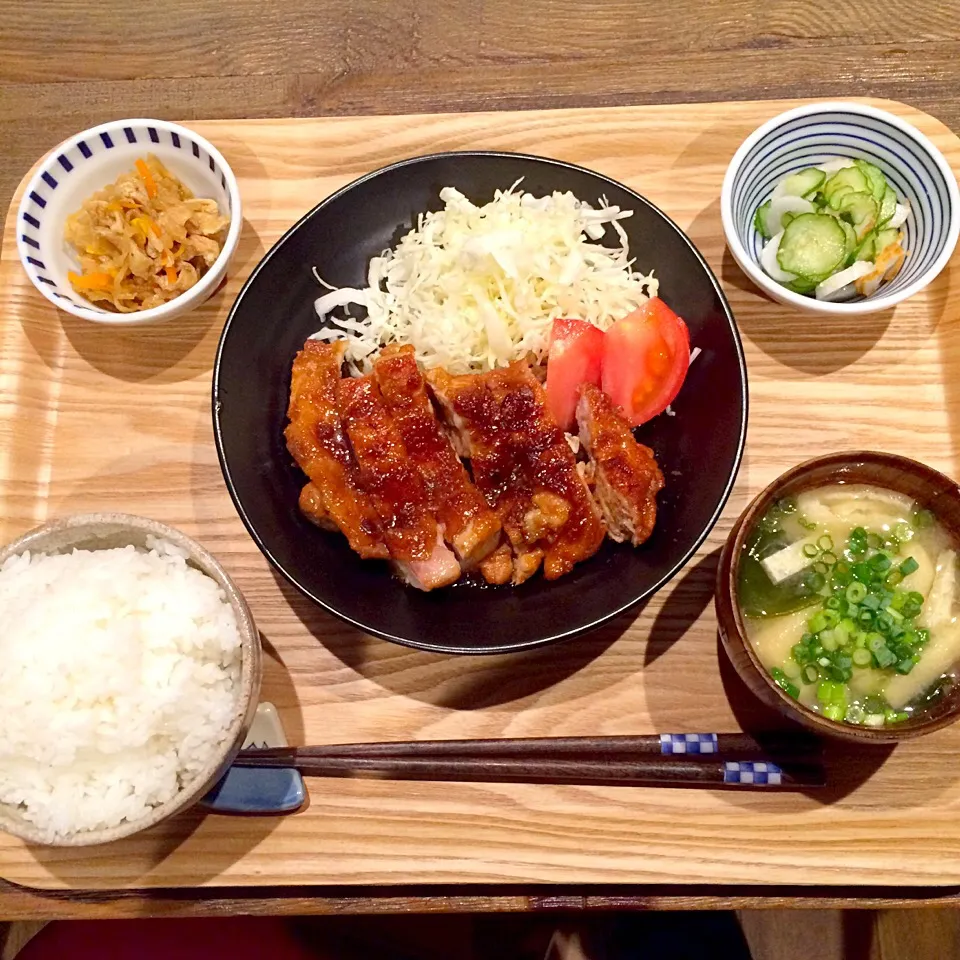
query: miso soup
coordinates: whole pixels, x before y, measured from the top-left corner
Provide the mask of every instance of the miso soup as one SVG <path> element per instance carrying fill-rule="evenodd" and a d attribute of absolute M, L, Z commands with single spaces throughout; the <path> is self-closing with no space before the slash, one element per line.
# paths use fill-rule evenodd
<path fill-rule="evenodd" d="M 779 686 L 795 699 L 832 720 L 875 726 L 901 722 L 922 712 L 953 683 L 960 654 L 960 624 L 955 613 L 957 554 L 955 545 L 933 515 L 900 493 L 872 486 L 839 484 L 819 488 L 776 503 L 757 523 L 745 543 L 738 570 L 738 598 L 750 643 Z"/>

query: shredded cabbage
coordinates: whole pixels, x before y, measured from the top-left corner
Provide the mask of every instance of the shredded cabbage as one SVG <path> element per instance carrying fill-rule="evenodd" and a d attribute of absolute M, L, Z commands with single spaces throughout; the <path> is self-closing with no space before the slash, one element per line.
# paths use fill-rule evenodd
<path fill-rule="evenodd" d="M 546 357 L 552 320 L 560 317 L 581 318 L 605 329 L 657 293 L 658 280 L 633 270 L 626 234 L 619 221 L 633 214 L 601 200 L 597 210 L 568 192 L 537 198 L 514 187 L 496 192 L 493 201 L 478 207 L 452 186 L 439 191 L 444 209 L 419 215 L 417 225 L 395 247 L 370 260 L 366 289 L 334 288 L 314 274 L 331 291 L 315 300 L 315 309 L 325 325 L 314 338 L 348 340 L 347 358 L 357 371 L 368 372 L 379 348 L 392 342 L 413 344 L 418 360 L 427 368 L 441 366 L 454 373 L 478 372 L 501 366 L 532 353 L 539 361 Z M 366 308 L 366 319 L 330 314 L 350 304 Z M 599 244 L 609 223 L 620 244 L 609 248 Z"/>

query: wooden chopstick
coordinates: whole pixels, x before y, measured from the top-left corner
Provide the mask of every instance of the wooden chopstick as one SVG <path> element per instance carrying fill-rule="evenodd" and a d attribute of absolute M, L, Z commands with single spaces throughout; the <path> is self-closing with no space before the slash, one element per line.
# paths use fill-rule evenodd
<path fill-rule="evenodd" d="M 387 744 L 360 744 L 329 747 L 293 747 L 243 750 L 233 763 L 238 767 L 294 768 L 305 776 L 447 781 L 541 783 L 595 785 L 727 786 L 769 789 L 794 789 L 823 786 L 826 772 L 804 737 L 805 753 L 794 753 L 795 759 L 743 759 L 744 752 L 756 758 L 759 740 L 727 734 L 742 748 L 737 758 L 730 752 L 693 754 L 661 753 L 661 739 L 656 736 L 657 753 L 653 752 L 653 737 L 582 738 L 476 741 L 434 741 Z M 631 742 L 639 741 L 639 749 L 630 750 Z M 558 752 L 551 751 L 558 743 L 564 745 Z M 376 753 L 381 748 L 388 748 L 392 753 Z M 797 748 L 792 738 L 786 745 Z"/>
<path fill-rule="evenodd" d="M 304 776 L 407 780 L 540 783 L 592 785 L 729 786 L 769 789 L 793 789 L 824 786 L 825 770 L 820 763 L 799 761 L 783 766 L 765 761 L 727 761 L 713 757 L 663 756 L 645 755 L 632 760 L 615 759 L 593 760 L 533 757 L 489 757 L 475 758 L 453 757 L 299 757 L 295 748 L 288 748 L 288 755 L 264 757 L 253 751 L 241 753 L 235 762 L 236 766 L 266 768 L 295 768 Z"/>
<path fill-rule="evenodd" d="M 741 758 L 780 758 L 816 756 L 822 754 L 822 743 L 815 737 L 802 734 L 765 734 L 758 737 L 743 733 L 721 733 L 717 734 L 665 734 L 622 736 L 548 738 L 510 738 L 465 740 L 405 741 L 271 748 L 244 751 L 242 755 L 289 757 L 292 749 L 300 759 L 312 758 L 495 757 L 562 757 L 583 759 L 610 758 L 628 759 L 643 755 L 734 756 Z"/>

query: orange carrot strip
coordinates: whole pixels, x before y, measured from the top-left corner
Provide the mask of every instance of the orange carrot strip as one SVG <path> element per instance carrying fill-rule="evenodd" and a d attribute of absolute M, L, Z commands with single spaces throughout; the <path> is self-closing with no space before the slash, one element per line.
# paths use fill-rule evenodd
<path fill-rule="evenodd" d="M 137 158 L 135 165 L 145 185 L 148 197 L 154 198 L 157 194 L 157 185 L 147 165 L 143 159 Z"/>
<path fill-rule="evenodd" d="M 86 289 L 101 290 L 108 289 L 112 286 L 114 278 L 109 273 L 97 272 L 86 274 L 81 276 L 72 271 L 68 273 L 68 278 L 75 288 L 82 290 Z"/>
<path fill-rule="evenodd" d="M 155 236 L 160 237 L 161 231 L 157 223 L 144 214 L 131 219 L 131 224 L 136 225 L 146 238 L 148 230 L 154 233 Z"/>
<path fill-rule="evenodd" d="M 176 269 L 172 266 L 168 265 L 165 269 L 167 281 L 171 285 L 175 284 L 178 278 Z"/>

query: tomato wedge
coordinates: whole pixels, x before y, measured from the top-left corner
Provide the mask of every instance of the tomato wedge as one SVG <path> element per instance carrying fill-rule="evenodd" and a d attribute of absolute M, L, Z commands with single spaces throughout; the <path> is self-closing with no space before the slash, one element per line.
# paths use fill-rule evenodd
<path fill-rule="evenodd" d="M 674 400 L 685 378 L 689 364 L 689 333 L 685 322 L 658 298 L 652 298 L 632 313 L 613 324 L 605 334 L 602 368 L 602 389 L 621 409 L 632 426 L 639 426 L 659 414 Z"/>
<path fill-rule="evenodd" d="M 553 321 L 548 358 L 546 387 L 547 407 L 563 430 L 572 431 L 575 426 L 575 413 L 581 385 L 585 383 L 600 385 L 604 338 L 604 332 L 585 320 L 560 318 Z"/>

